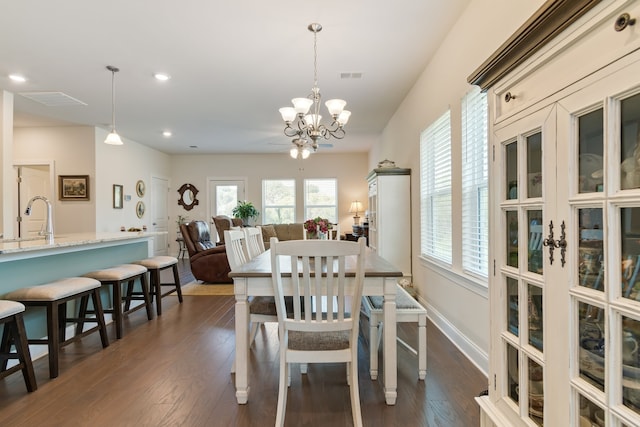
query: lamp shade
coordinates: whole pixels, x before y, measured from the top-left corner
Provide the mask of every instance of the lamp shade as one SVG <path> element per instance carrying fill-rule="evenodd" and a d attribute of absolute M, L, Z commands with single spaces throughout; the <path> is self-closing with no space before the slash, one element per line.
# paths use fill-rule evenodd
<path fill-rule="evenodd" d="M 329 111 L 329 112 L 333 117 L 337 117 L 343 110 L 346 104 L 346 101 L 339 99 L 333 99 L 326 101 L 325 105 Z"/>
<path fill-rule="evenodd" d="M 292 101 L 296 113 L 304 115 L 308 112 L 310 108 L 314 101 L 308 98 L 293 98 Z"/>
<path fill-rule="evenodd" d="M 351 112 L 347 110 L 343 110 L 339 115 L 337 119 L 337 120 L 340 125 L 340 126 L 344 126 L 348 121 L 351 114 Z"/>
<path fill-rule="evenodd" d="M 353 201 L 350 206 L 349 211 L 351 213 L 356 213 L 357 216 L 358 212 L 363 211 L 363 206 L 362 202 L 358 201 Z"/>
<path fill-rule="evenodd" d="M 123 143 L 119 135 L 114 131 L 113 131 L 107 135 L 107 137 L 104 142 L 107 144 L 114 145 L 123 145 Z"/>
<path fill-rule="evenodd" d="M 294 108 L 292 107 L 284 107 L 279 109 L 279 113 L 280 112 L 283 119 L 286 123 L 290 123 L 294 120 L 296 116 L 296 112 Z"/>

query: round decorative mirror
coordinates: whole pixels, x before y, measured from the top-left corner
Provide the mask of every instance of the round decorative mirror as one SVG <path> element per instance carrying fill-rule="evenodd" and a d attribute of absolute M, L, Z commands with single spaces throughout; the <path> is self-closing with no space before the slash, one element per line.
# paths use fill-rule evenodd
<path fill-rule="evenodd" d="M 184 184 L 177 190 L 180 195 L 178 200 L 178 204 L 184 207 L 185 210 L 191 210 L 195 206 L 199 204 L 199 202 L 196 196 L 198 192 L 197 188 L 191 184 L 186 183 L 188 184 Z"/>

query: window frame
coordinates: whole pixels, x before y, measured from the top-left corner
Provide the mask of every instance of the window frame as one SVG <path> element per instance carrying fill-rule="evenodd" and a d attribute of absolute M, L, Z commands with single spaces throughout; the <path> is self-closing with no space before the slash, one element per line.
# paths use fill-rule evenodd
<path fill-rule="evenodd" d="M 310 213 L 310 209 L 327 208 L 333 208 L 333 215 L 327 215 L 326 219 L 333 223 L 337 223 L 339 218 L 338 213 L 338 182 L 337 178 L 306 178 L 303 183 L 303 204 L 304 220 L 311 219 L 320 216 Z M 309 202 L 308 191 L 310 183 L 321 181 L 332 181 L 334 186 L 333 190 L 334 194 L 333 193 L 334 204 L 319 204 L 311 205 Z M 325 215 L 319 215 L 323 217 Z"/>
<path fill-rule="evenodd" d="M 452 226 L 452 168 L 451 145 L 451 112 L 449 108 L 445 113 L 428 126 L 420 135 L 420 205 L 421 233 L 420 247 L 422 256 L 448 265 L 452 265 L 453 257 Z"/>
<path fill-rule="evenodd" d="M 489 247 L 488 240 L 489 217 L 488 206 L 489 181 L 488 160 L 488 101 L 486 92 L 482 92 L 478 86 L 473 86 L 469 92 L 464 96 L 461 103 L 462 141 L 461 179 L 462 215 L 462 232 L 461 253 L 462 268 L 465 273 L 478 276 L 484 279 L 488 278 Z"/>
<path fill-rule="evenodd" d="M 290 178 L 284 179 L 262 179 L 262 207 L 263 211 L 262 214 L 263 224 L 276 224 L 281 222 L 266 221 L 268 209 L 291 209 L 293 213 L 292 220 L 291 222 L 296 222 L 296 211 L 297 207 L 296 188 L 297 184 L 296 179 Z M 267 185 L 271 182 L 283 182 L 287 185 L 291 185 L 291 189 L 293 198 L 293 205 L 281 204 L 268 204 L 266 199 L 267 191 Z"/>

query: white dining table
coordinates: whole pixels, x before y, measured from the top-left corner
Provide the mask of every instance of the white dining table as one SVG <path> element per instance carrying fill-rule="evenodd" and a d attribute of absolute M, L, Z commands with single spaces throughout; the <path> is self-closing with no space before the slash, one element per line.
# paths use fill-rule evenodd
<path fill-rule="evenodd" d="M 268 250 L 229 273 L 234 282 L 235 304 L 236 359 L 235 373 L 236 395 L 238 404 L 248 403 L 250 390 L 249 359 L 250 349 L 249 296 L 273 296 L 274 292 L 272 283 L 270 251 Z M 384 365 L 383 386 L 386 403 L 395 406 L 397 395 L 396 299 L 396 283 L 402 272 L 368 248 L 365 255 L 365 274 L 363 295 L 384 296 L 383 313 L 385 326 L 383 330 L 383 355 Z M 284 279 L 284 290 L 286 295 L 292 295 L 290 284 L 286 280 L 287 271 L 290 276 L 290 266 L 283 262 L 281 266 Z M 347 259 L 347 277 L 355 277 L 355 259 Z"/>

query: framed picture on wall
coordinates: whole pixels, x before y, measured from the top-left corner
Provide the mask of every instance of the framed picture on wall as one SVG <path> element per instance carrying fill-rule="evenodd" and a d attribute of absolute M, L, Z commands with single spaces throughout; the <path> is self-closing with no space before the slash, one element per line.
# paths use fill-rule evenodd
<path fill-rule="evenodd" d="M 90 196 L 89 175 L 58 175 L 59 200 L 68 201 L 85 201 L 90 200 Z"/>
<path fill-rule="evenodd" d="M 123 185 L 114 184 L 113 187 L 113 208 L 116 209 L 122 209 L 123 207 Z"/>

